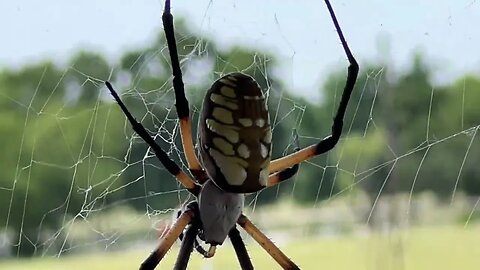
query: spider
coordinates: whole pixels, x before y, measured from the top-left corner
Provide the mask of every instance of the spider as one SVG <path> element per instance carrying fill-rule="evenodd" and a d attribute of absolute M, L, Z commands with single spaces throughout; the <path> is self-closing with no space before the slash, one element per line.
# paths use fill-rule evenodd
<path fill-rule="evenodd" d="M 330 150 L 335 146 L 341 135 L 344 115 L 358 74 L 359 67 L 348 46 L 329 1 L 325 2 L 349 62 L 347 78 L 339 106 L 333 121 L 331 134 L 317 143 L 302 149 L 297 148 L 294 153 L 271 161 L 272 134 L 268 111 L 264 97 L 258 83 L 250 76 L 240 73 L 228 74 L 215 81 L 205 95 L 198 125 L 198 157 L 193 143 L 189 107 L 185 94 L 174 33 L 173 17 L 170 11 L 170 1 L 166 0 L 162 19 L 171 61 L 177 114 L 179 119 L 182 143 L 189 170 L 193 178 L 179 167 L 154 140 L 143 126 L 135 120 L 109 82 L 105 84 L 125 115 L 135 131 L 149 146 L 163 165 L 196 199 L 181 209 L 174 223 L 160 240 L 158 246 L 141 265 L 139 269 L 155 269 L 177 238 L 181 238 L 181 245 L 174 269 L 186 269 L 192 252 L 194 248 L 206 258 L 213 257 L 217 246 L 222 244 L 226 238 L 230 238 L 241 267 L 245 270 L 254 268 L 236 224 L 240 226 L 264 248 L 283 269 L 300 269 L 285 254 L 242 213 L 244 202 L 244 194 L 256 192 L 266 187 L 270 187 L 290 178 L 297 172 L 299 163 Z M 198 238 L 209 246 L 207 251 L 198 242 Z"/>

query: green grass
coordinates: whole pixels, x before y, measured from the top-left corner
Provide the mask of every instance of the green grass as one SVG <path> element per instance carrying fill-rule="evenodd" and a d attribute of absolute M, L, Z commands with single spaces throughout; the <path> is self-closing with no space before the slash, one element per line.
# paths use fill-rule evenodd
<path fill-rule="evenodd" d="M 349 236 L 328 239 L 322 238 L 309 240 L 305 239 L 292 242 L 280 247 L 303 269 L 377 269 L 381 270 L 408 269 L 448 270 L 453 269 L 471 270 L 479 269 L 480 261 L 480 225 L 465 228 L 459 227 L 442 227 L 411 229 L 402 232 L 387 234 L 378 234 L 366 236 Z M 101 269 L 137 269 L 140 262 L 150 253 L 146 250 L 130 252 L 113 252 L 100 254 L 67 256 L 58 259 L 52 258 L 43 258 L 15 260 L 11 260 L 0 262 L 0 269 L 46 269 L 50 270 L 63 269 L 73 270 L 78 269 L 96 270 Z M 239 269 L 232 247 L 228 243 L 218 249 L 215 258 L 208 260 L 201 259 L 197 254 L 193 254 L 189 269 Z M 262 250 L 254 242 L 249 242 L 247 247 L 250 253 L 256 269 L 279 269 L 278 265 Z M 177 249 L 173 249 L 161 263 L 159 269 L 172 269 Z"/>

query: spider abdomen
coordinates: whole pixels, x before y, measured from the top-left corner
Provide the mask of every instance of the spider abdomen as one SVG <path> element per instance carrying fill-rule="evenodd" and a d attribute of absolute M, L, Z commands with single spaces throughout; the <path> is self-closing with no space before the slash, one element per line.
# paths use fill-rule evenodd
<path fill-rule="evenodd" d="M 225 76 L 216 81 L 208 91 L 205 97 L 200 117 L 199 128 L 200 156 L 207 173 L 217 186 L 225 191 L 235 193 L 248 193 L 257 191 L 265 187 L 268 177 L 268 166 L 271 155 L 271 130 L 269 116 L 264 97 L 258 84 L 252 77 L 241 73 L 232 73 Z"/>

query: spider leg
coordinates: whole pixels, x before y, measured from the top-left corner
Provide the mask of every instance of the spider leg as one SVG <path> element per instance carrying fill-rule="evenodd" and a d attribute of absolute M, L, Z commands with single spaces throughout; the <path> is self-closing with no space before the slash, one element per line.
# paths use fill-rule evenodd
<path fill-rule="evenodd" d="M 201 184 L 207 180 L 207 176 L 200 165 L 200 164 L 196 155 L 192 137 L 191 123 L 188 100 L 186 99 L 183 80 L 182 77 L 182 73 L 179 62 L 174 30 L 173 17 L 170 11 L 170 0 L 166 0 L 162 19 L 166 38 L 170 56 L 173 78 L 173 86 L 175 94 L 176 103 L 175 104 L 180 124 L 180 128 L 183 148 L 184 150 L 186 159 L 190 170 L 195 177 Z"/>
<path fill-rule="evenodd" d="M 229 233 L 228 235 L 233 246 L 239 262 L 242 270 L 253 270 L 254 268 L 252 264 L 251 260 L 246 249 L 246 247 L 240 235 L 240 233 L 236 227 L 234 227 Z"/>
<path fill-rule="evenodd" d="M 194 247 L 197 252 L 198 253 L 206 258 L 210 257 L 209 256 L 209 252 L 203 248 L 203 246 L 198 242 L 197 238 L 195 238 L 194 243 Z M 180 240 L 183 241 L 184 236 L 183 232 L 179 237 Z"/>
<path fill-rule="evenodd" d="M 269 176 L 267 183 L 267 187 L 270 187 L 280 183 L 281 182 L 287 180 L 292 177 L 297 173 L 299 168 L 299 164 L 298 163 L 289 168 L 286 168 L 279 172 L 273 174 Z M 293 142 L 295 146 L 294 151 L 295 152 L 299 151 L 300 150 L 300 146 L 298 134 L 296 130 L 294 128 L 293 133 Z"/>
<path fill-rule="evenodd" d="M 199 228 L 197 224 L 196 223 L 192 223 L 188 228 L 184 236 L 182 241 L 181 246 L 174 268 L 176 270 L 182 270 L 186 269 L 190 258 L 190 256 L 193 250 L 195 238 L 196 238 Z"/>
<path fill-rule="evenodd" d="M 209 251 L 205 250 L 202 245 L 198 242 L 197 238 L 195 237 L 193 246 L 197 252 L 198 253 L 204 257 L 207 258 L 211 257 L 211 253 L 210 255 Z M 183 232 L 179 237 L 179 238 L 182 242 L 184 238 L 184 236 Z"/>
<path fill-rule="evenodd" d="M 171 174 L 175 176 L 180 183 L 189 191 L 197 197 L 200 191 L 200 186 L 193 181 L 186 173 L 182 171 L 178 165 L 172 160 L 168 156 L 163 150 L 154 140 L 148 133 L 144 127 L 133 117 L 112 86 L 107 80 L 105 83 L 111 94 L 114 98 L 131 124 L 133 129 L 152 149 L 157 157 L 163 165 Z"/>
<path fill-rule="evenodd" d="M 294 176 L 298 171 L 299 167 L 298 163 L 289 168 L 286 168 L 279 172 L 270 175 L 267 181 L 267 187 L 270 187 L 278 184 L 283 181 L 287 180 Z"/>
<path fill-rule="evenodd" d="M 166 234 L 161 240 L 158 246 L 150 255 L 140 266 L 140 270 L 153 270 L 163 258 L 168 251 L 187 225 L 191 222 L 194 217 L 194 211 L 190 209 L 186 209 L 180 216 Z"/>
<path fill-rule="evenodd" d="M 271 161 L 269 168 L 270 173 L 279 171 L 326 152 L 332 149 L 337 143 L 341 135 L 343 124 L 343 120 L 348 103 L 356 81 L 359 69 L 359 66 L 349 48 L 335 14 L 329 0 L 325 0 L 326 4 L 344 50 L 350 64 L 348 68 L 347 78 L 341 99 L 337 112 L 333 120 L 332 133 L 318 143 L 314 144 L 294 153 L 278 159 Z"/>
<path fill-rule="evenodd" d="M 292 261 L 264 234 L 244 215 L 242 214 L 237 222 L 244 230 L 256 240 L 258 244 L 268 252 L 272 257 L 283 269 L 294 270 L 299 270 L 299 267 Z"/>

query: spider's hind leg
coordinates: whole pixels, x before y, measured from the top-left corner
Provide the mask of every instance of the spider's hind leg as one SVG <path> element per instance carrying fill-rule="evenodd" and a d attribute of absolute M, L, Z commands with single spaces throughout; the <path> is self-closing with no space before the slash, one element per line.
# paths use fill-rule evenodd
<path fill-rule="evenodd" d="M 241 226 L 268 254 L 284 269 L 289 270 L 299 270 L 300 268 L 279 249 L 274 243 L 253 224 L 246 216 L 242 214 L 238 220 L 237 224 Z"/>

